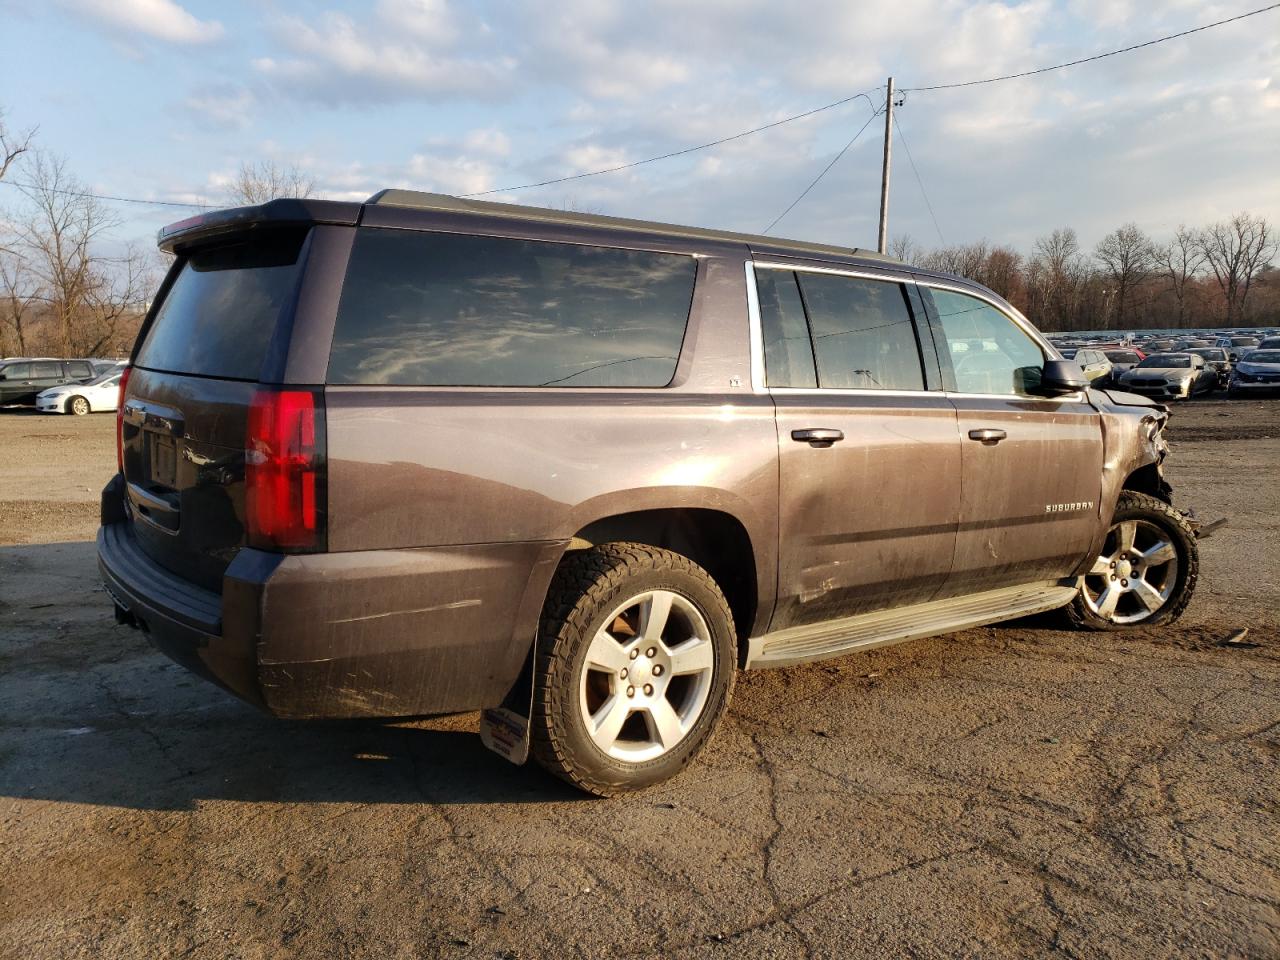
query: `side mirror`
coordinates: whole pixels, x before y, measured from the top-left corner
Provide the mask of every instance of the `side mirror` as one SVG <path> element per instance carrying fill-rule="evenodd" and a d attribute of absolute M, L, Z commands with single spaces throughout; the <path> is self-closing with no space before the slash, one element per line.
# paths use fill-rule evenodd
<path fill-rule="evenodd" d="M 1047 359 L 1043 365 L 1040 385 L 1042 393 L 1053 396 L 1080 391 L 1088 388 L 1089 382 L 1079 365 L 1069 360 Z"/>

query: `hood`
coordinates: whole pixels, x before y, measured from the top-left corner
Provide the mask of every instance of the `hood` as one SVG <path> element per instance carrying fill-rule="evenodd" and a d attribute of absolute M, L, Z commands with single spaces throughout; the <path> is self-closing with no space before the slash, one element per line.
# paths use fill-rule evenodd
<path fill-rule="evenodd" d="M 48 388 L 38 393 L 36 397 L 54 397 L 71 393 L 75 388 L 84 386 L 80 384 L 74 384 L 72 385 L 61 385 L 54 387 Z"/>
<path fill-rule="evenodd" d="M 1101 394 L 1113 405 L 1119 406 L 1153 408 L 1159 411 L 1167 411 L 1167 407 L 1163 404 L 1144 396 L 1111 388 L 1101 389 L 1094 388 L 1094 392 Z"/>
<path fill-rule="evenodd" d="M 1194 369 L 1185 367 L 1173 367 L 1169 368 L 1155 367 L 1146 367 L 1140 368 L 1134 367 L 1126 371 L 1126 375 L 1132 374 L 1136 378 L 1154 377 L 1158 376 L 1176 379 L 1194 375 Z"/>
<path fill-rule="evenodd" d="M 1260 374 L 1264 373 L 1271 374 L 1280 373 L 1280 363 L 1264 363 L 1245 361 L 1241 361 L 1236 366 L 1236 371 L 1239 372 L 1253 374 Z"/>

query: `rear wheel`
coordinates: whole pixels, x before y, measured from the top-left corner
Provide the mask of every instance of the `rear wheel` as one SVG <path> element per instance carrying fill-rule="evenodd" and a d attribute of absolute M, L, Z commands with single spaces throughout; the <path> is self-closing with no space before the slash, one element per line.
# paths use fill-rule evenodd
<path fill-rule="evenodd" d="M 90 404 L 83 396 L 74 396 L 68 402 L 67 409 L 75 415 L 80 416 L 87 415 L 90 411 Z"/>
<path fill-rule="evenodd" d="M 545 768 L 586 791 L 603 797 L 642 788 L 677 775 L 704 746 L 729 701 L 736 667 L 734 627 L 729 607 L 717 584 L 702 568 L 679 554 L 640 543 L 609 543 L 569 556 L 557 572 L 544 610 L 535 682 L 532 752 Z"/>
<path fill-rule="evenodd" d="M 1180 513 L 1153 496 L 1125 490 L 1121 495 L 1101 553 L 1083 579 L 1078 595 L 1066 611 L 1075 625 L 1100 631 L 1169 623 L 1179 618 L 1192 598 L 1198 575 L 1198 549 L 1194 533 Z"/>

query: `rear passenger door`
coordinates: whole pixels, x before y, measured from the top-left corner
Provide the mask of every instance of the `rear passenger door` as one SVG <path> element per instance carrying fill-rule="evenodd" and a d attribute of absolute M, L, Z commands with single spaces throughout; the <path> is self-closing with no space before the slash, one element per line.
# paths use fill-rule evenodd
<path fill-rule="evenodd" d="M 954 410 L 943 394 L 923 312 L 909 279 L 895 274 L 862 273 L 759 263 L 753 267 L 766 386 L 775 403 L 779 450 L 780 491 L 778 596 L 771 631 L 932 599 L 949 576 L 960 503 L 960 449 Z"/>
<path fill-rule="evenodd" d="M 1100 418 L 1081 393 L 1051 398 L 1037 394 L 1046 353 L 1040 340 L 1000 306 L 975 291 L 923 282 L 919 290 L 928 310 L 947 393 L 957 412 L 963 455 L 963 493 L 953 572 L 943 595 L 957 595 L 1068 577 L 1088 553 L 1099 523 L 1103 452 Z"/>

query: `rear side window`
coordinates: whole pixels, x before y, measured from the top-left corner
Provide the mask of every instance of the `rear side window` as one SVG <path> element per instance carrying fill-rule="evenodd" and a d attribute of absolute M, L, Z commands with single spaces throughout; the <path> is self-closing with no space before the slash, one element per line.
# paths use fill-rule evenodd
<path fill-rule="evenodd" d="M 800 283 L 808 313 L 820 387 L 849 389 L 924 390 L 925 386 L 921 356 L 904 288 L 899 283 L 817 273 L 799 273 Z"/>
<path fill-rule="evenodd" d="M 757 289 L 764 345 L 767 384 L 771 387 L 815 388 L 817 384 L 814 356 L 803 304 L 795 276 L 792 271 L 762 270 L 757 272 Z"/>
<path fill-rule="evenodd" d="M 697 264 L 688 256 L 515 239 L 368 228 L 358 231 L 342 295 L 328 370 L 328 383 L 458 386 L 660 387 L 673 378 L 690 310 Z"/>
<path fill-rule="evenodd" d="M 57 379 L 62 377 L 63 373 L 61 364 L 57 362 L 37 362 L 32 365 L 32 379 Z"/>
<path fill-rule="evenodd" d="M 0 372 L 9 380 L 25 380 L 32 378 L 31 369 L 31 364 L 27 363 L 16 363 L 0 368 Z"/>
<path fill-rule="evenodd" d="M 155 315 L 136 360 L 137 366 L 163 371 L 232 379 L 257 380 L 277 322 L 292 303 L 298 276 L 298 259 L 306 231 L 274 230 L 192 253 L 182 262 L 178 274 Z"/>

